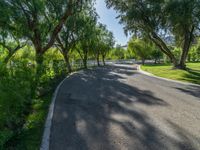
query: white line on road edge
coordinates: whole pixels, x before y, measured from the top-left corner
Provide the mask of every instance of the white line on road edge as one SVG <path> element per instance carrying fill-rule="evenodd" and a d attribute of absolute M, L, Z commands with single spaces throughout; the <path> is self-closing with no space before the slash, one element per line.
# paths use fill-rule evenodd
<path fill-rule="evenodd" d="M 43 135 L 41 146 L 40 145 L 40 150 L 49 150 L 50 137 L 52 122 L 54 112 L 54 108 L 57 95 L 60 88 L 66 79 L 67 79 L 74 74 L 78 72 L 75 72 L 71 74 L 64 79 L 57 87 L 53 95 L 51 104 L 50 105 L 48 115 L 46 119 L 44 130 Z"/>
<path fill-rule="evenodd" d="M 200 85 L 197 84 L 184 82 L 170 79 L 165 78 L 156 76 L 148 72 L 144 71 L 141 69 L 141 65 L 138 65 L 137 68 L 138 72 L 145 75 L 159 79 L 172 82 L 186 85 L 195 86 L 200 87 Z"/>

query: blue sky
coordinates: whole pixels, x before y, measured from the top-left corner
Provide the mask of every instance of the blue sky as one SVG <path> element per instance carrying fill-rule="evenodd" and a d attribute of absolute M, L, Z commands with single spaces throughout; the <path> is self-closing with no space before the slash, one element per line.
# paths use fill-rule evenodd
<path fill-rule="evenodd" d="M 95 5 L 97 12 L 98 13 L 100 17 L 99 22 L 100 22 L 106 25 L 108 29 L 109 30 L 113 32 L 116 42 L 116 44 L 125 45 L 126 45 L 130 37 L 126 37 L 125 33 L 124 35 L 123 25 L 119 24 L 119 20 L 115 18 L 117 17 L 117 15 L 116 11 L 112 9 L 107 9 L 106 5 L 104 1 L 105 0 L 96 0 L 96 5 Z"/>

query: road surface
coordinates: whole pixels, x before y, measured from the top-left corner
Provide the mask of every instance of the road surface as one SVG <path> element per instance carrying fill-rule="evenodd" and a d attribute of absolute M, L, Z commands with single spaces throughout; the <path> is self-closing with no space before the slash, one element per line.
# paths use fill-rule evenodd
<path fill-rule="evenodd" d="M 64 82 L 59 91 L 56 100 L 52 124 L 50 142 L 50 150 L 200 150 L 200 88 L 198 87 L 179 84 L 151 77 L 138 73 L 135 66 L 131 65 L 114 65 L 80 72 L 70 77 Z"/>

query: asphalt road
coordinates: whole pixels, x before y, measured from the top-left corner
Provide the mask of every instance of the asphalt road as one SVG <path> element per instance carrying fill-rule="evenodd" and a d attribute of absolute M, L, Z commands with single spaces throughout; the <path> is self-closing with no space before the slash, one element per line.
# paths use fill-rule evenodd
<path fill-rule="evenodd" d="M 200 87 L 184 85 L 158 79 L 138 73 L 135 67 L 130 65 L 119 65 L 117 66 L 110 66 L 103 68 L 98 68 L 81 72 L 74 75 L 67 79 L 61 87 L 57 96 L 52 125 L 50 141 L 50 150 L 200 150 Z"/>

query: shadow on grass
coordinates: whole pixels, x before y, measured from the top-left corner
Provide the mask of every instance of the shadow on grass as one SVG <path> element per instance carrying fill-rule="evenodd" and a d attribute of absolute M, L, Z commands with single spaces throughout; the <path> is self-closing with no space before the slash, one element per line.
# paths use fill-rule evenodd
<path fill-rule="evenodd" d="M 147 63 L 143 65 L 145 66 L 152 67 L 156 66 L 160 67 L 165 66 L 172 66 L 173 69 L 173 65 L 168 63 L 156 63 L 158 64 L 153 63 L 149 63 L 147 64 Z"/>
<path fill-rule="evenodd" d="M 192 142 L 194 138 L 192 135 L 188 138 L 184 138 L 190 136 L 185 132 L 180 132 L 180 128 L 178 126 L 174 127 L 176 134 L 180 138 L 179 140 L 168 136 L 153 123 L 145 112 L 138 109 L 135 104 L 145 105 L 147 107 L 168 107 L 169 105 L 164 101 L 154 96 L 153 92 L 141 90 L 134 86 L 131 86 L 121 81 L 126 80 L 126 76 L 134 76 L 135 74 L 132 70 L 132 68 L 124 67 L 109 67 L 104 68 L 98 68 L 94 70 L 88 70 L 82 73 L 76 74 L 68 79 L 62 86 L 58 94 L 54 113 L 50 144 L 50 150 L 61 150 L 65 149 L 74 150 L 107 150 L 130 149 L 155 150 L 166 150 L 170 149 L 177 150 L 186 150 L 188 146 L 190 150 L 197 150 L 198 148 L 194 147 Z"/>
<path fill-rule="evenodd" d="M 188 68 L 187 70 L 188 74 L 186 74 L 183 76 L 187 82 L 188 81 L 192 83 L 199 84 L 200 84 L 200 70 L 196 70 Z"/>

